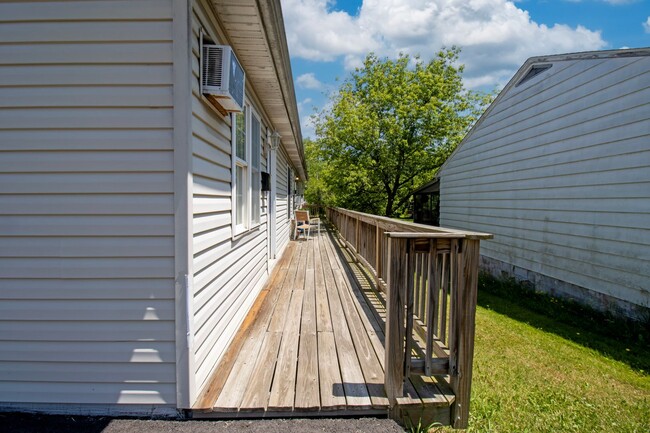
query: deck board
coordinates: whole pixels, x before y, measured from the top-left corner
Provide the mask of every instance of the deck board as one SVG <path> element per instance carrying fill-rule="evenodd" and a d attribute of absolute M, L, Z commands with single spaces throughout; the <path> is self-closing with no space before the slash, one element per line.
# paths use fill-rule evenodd
<path fill-rule="evenodd" d="M 211 411 L 222 416 L 283 416 L 325 413 L 330 415 L 377 413 L 388 410 L 389 403 L 384 390 L 384 348 L 383 321 L 385 310 L 381 297 L 365 274 L 330 232 L 323 230 L 304 240 L 292 241 L 276 267 L 253 310 L 254 317 L 247 317 L 242 328 L 226 353 L 217 369 L 220 374 L 209 387 L 210 392 L 201 401 L 210 401 Z M 448 407 L 453 398 L 446 389 L 441 390 L 434 380 L 409 380 L 405 385 L 406 395 L 397 403 L 413 408 Z"/>
<path fill-rule="evenodd" d="M 268 403 L 273 374 L 275 370 L 282 334 L 277 332 L 266 332 L 264 337 L 259 356 L 248 386 L 245 392 L 240 408 L 243 411 L 257 411 L 266 410 Z"/>
<path fill-rule="evenodd" d="M 272 386 L 268 409 L 279 411 L 288 411 L 293 409 L 293 405 L 295 392 L 295 382 L 297 366 L 299 338 L 299 327 L 300 323 L 299 319 L 302 309 L 304 290 L 295 290 L 292 294 L 290 306 L 288 311 L 286 325 L 283 332 L 281 347 L 275 373 L 275 379 Z"/>

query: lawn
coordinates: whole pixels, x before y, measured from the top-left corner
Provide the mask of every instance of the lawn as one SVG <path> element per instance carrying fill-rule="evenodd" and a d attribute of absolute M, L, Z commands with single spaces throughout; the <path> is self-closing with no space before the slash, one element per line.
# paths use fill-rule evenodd
<path fill-rule="evenodd" d="M 474 373 L 469 432 L 650 432 L 650 348 L 646 326 L 630 327 L 603 316 L 586 314 L 581 318 L 573 307 L 546 297 L 527 296 L 526 292 L 505 294 L 502 287 L 495 287 L 495 282 L 482 277 L 479 291 L 479 304 L 477 311 Z M 618 328 L 618 337 L 613 331 Z"/>

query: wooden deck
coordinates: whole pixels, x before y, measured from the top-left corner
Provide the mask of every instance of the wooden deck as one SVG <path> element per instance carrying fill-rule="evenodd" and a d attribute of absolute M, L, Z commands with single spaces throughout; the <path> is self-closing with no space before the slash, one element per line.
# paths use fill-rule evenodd
<path fill-rule="evenodd" d="M 385 303 L 366 273 L 351 257 L 336 238 L 323 227 L 322 233 L 313 233 L 309 239 L 291 242 L 212 377 L 210 385 L 193 411 L 193 415 L 216 418 L 294 416 L 325 416 L 375 414 L 388 414 L 389 404 L 384 388 L 384 337 Z M 398 400 L 398 409 L 411 415 L 421 413 L 448 425 L 450 406 L 455 398 L 445 382 L 426 377 L 412 376 L 405 386 L 405 396 Z"/>

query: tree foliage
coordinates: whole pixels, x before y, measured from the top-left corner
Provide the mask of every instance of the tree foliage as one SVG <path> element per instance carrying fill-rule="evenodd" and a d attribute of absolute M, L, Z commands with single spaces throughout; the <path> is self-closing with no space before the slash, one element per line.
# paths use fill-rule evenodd
<path fill-rule="evenodd" d="M 361 68 L 356 69 L 332 98 L 330 106 L 315 116 L 317 140 L 307 144 L 307 158 L 311 171 L 317 166 L 317 185 L 312 186 L 314 181 L 314 171 L 310 172 L 310 182 L 307 195 L 319 190 L 324 203 L 391 217 L 407 206 L 413 188 L 429 181 L 450 154 L 491 99 L 491 95 L 483 95 L 464 90 L 461 74 L 464 68 L 457 65 L 459 49 L 453 48 L 440 51 L 431 61 L 425 62 L 416 56 L 401 55 L 395 60 L 368 55 Z"/>
<path fill-rule="evenodd" d="M 330 176 L 328 171 L 330 167 L 319 147 L 319 143 L 308 138 L 303 141 L 307 166 L 307 170 L 309 174 L 309 180 L 306 186 L 305 193 L 305 199 L 308 203 L 322 205 L 327 205 L 335 203 L 332 193 L 332 189 L 328 186 L 327 182 Z"/>

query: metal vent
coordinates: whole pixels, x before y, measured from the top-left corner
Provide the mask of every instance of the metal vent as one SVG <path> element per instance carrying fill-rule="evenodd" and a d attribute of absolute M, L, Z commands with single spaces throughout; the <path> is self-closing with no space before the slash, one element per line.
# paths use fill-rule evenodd
<path fill-rule="evenodd" d="M 222 87 L 223 74 L 222 71 L 223 57 L 224 51 L 223 47 L 212 45 L 203 45 L 203 71 L 204 85 L 209 86 Z"/>
<path fill-rule="evenodd" d="M 528 71 L 524 77 L 517 83 L 515 87 L 516 87 L 532 79 L 541 73 L 551 68 L 553 64 L 540 64 L 538 65 L 533 65 Z"/>
<path fill-rule="evenodd" d="M 245 73 L 234 53 L 230 46 L 209 44 L 202 44 L 201 49 L 201 92 L 214 104 L 218 104 L 221 109 L 227 112 L 242 112 L 245 99 Z"/>

